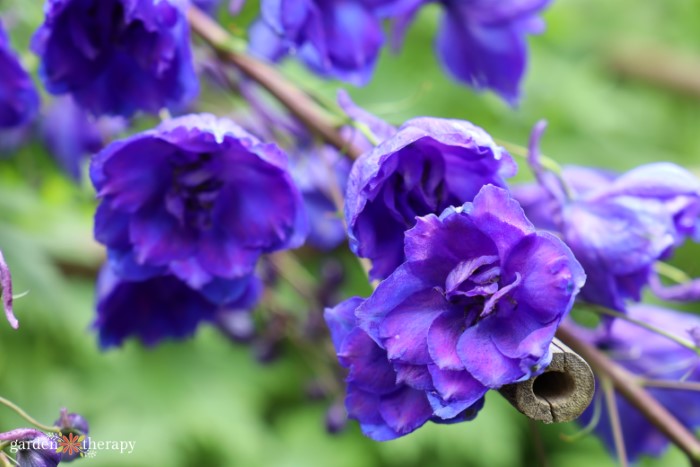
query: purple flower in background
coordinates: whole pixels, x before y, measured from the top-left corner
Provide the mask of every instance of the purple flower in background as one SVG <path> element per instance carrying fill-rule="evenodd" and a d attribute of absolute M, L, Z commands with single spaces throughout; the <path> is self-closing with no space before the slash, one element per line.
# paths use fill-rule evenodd
<path fill-rule="evenodd" d="M 341 363 L 350 367 L 348 408 L 350 413 L 362 421 L 377 410 L 368 408 L 364 392 L 352 400 L 356 389 L 380 396 L 401 388 L 382 415 L 395 433 L 406 434 L 434 416 L 447 420 L 457 416 L 480 400 L 487 390 L 526 379 L 540 373 L 551 360 L 549 346 L 560 321 L 569 311 L 586 275 L 564 243 L 549 233 L 536 231 L 519 206 L 504 189 L 487 184 L 472 201 L 458 208 L 449 207 L 439 217 L 433 214 L 418 218 L 415 227 L 407 231 L 405 245 L 406 262 L 381 283 L 367 300 L 353 299 L 338 306 L 333 313 L 351 314 L 345 307 L 353 310 L 358 326 L 342 342 L 334 337 Z M 351 326 L 328 319 L 333 336 Z M 387 439 L 384 431 L 376 435 L 372 437 Z"/>
<path fill-rule="evenodd" d="M 79 437 L 83 435 L 89 435 L 89 425 L 86 419 L 77 413 L 68 413 L 67 409 L 63 408 L 61 411 L 60 418 L 54 422 L 54 425 L 60 429 L 62 434 L 72 433 Z M 70 462 L 80 457 L 81 452 L 75 452 L 69 453 L 65 450 L 61 452 L 61 462 Z M 82 451 L 83 453 L 87 451 Z"/>
<path fill-rule="evenodd" d="M 2 251 L 0 249 L 0 296 L 2 299 L 2 304 L 7 319 L 11 326 L 15 329 L 19 328 L 19 323 L 13 313 L 13 296 L 11 272 L 4 258 Z"/>
<path fill-rule="evenodd" d="M 346 189 L 348 176 L 351 166 L 348 160 L 332 148 L 325 146 L 305 151 L 292 163 L 292 172 L 294 179 L 302 194 L 309 221 L 309 234 L 306 242 L 316 248 L 323 250 L 330 250 L 341 244 L 346 238 L 345 228 L 335 205 L 334 198 L 341 200 Z"/>
<path fill-rule="evenodd" d="M 594 343 L 607 352 L 609 357 L 639 377 L 654 380 L 699 382 L 700 378 L 700 361 L 694 352 L 662 336 L 627 321 L 618 319 L 611 323 L 608 331 L 603 333 L 591 333 L 581 329 L 581 336 Z M 633 462 L 643 455 L 660 456 L 669 444 L 669 440 L 624 398 L 617 394 L 616 403 L 620 416 L 623 437 L 628 459 Z M 692 432 L 700 427 L 700 392 L 680 389 L 647 387 L 647 391 Z M 689 330 L 700 325 L 700 317 L 687 313 L 681 313 L 648 305 L 641 304 L 628 306 L 628 316 L 681 337 L 685 337 Z M 604 404 L 600 419 L 594 431 L 600 437 L 611 452 L 615 452 L 615 445 L 607 414 L 608 408 L 601 397 L 596 397 L 597 403 Z M 583 424 L 589 424 L 596 409 L 591 405 L 578 420 Z"/>
<path fill-rule="evenodd" d="M 42 432 L 35 429 L 26 428 L 22 428 L 0 434 L 0 441 L 15 443 L 17 449 L 16 460 L 19 466 L 24 467 L 55 467 L 60 463 L 61 457 L 56 451 L 57 446 L 56 441 L 50 438 Z"/>
<path fill-rule="evenodd" d="M 193 5 L 203 11 L 210 15 L 214 15 L 216 12 L 220 3 L 220 0 L 190 0 Z"/>
<path fill-rule="evenodd" d="M 102 149 L 105 139 L 124 130 L 127 124 L 126 120 L 120 117 L 102 117 L 95 121 L 80 107 L 75 104 L 72 98 L 67 96 L 55 99 L 41 122 L 41 134 L 44 144 L 66 174 L 78 182 L 81 178 L 81 166 L 84 159 Z"/>
<path fill-rule="evenodd" d="M 305 212 L 301 195 L 293 182 L 287 166 L 287 157 L 276 145 L 263 143 L 229 120 L 202 113 L 165 121 L 157 128 L 111 144 L 91 160 L 91 178 L 101 200 L 95 216 L 95 238 L 109 248 L 109 257 L 117 275 L 128 280 L 139 280 L 170 272 L 218 303 L 236 300 L 235 292 L 253 271 L 260 254 L 299 246 L 303 243 L 307 230 Z"/>
<path fill-rule="evenodd" d="M 6 129 L 21 126 L 31 121 L 39 110 L 39 96 L 30 76 L 20 63 L 17 56 L 10 46 L 9 38 L 0 20 L 0 129 Z"/>
<path fill-rule="evenodd" d="M 165 107 L 174 107 L 186 103 L 198 92 L 198 84 L 192 61 L 188 28 L 184 12 L 186 2 L 179 0 L 144 1 L 136 0 L 48 0 L 45 6 L 45 21 L 33 38 L 32 48 L 41 60 L 40 75 L 48 91 L 53 94 L 71 94 L 79 105 L 96 115 L 111 114 L 130 116 L 138 110 L 155 113 Z"/>
<path fill-rule="evenodd" d="M 291 52 L 297 55 L 307 66 L 320 75 L 336 78 L 357 85 L 366 84 L 371 77 L 384 37 L 378 12 L 382 2 L 364 0 L 360 1 L 318 0 L 263 0 L 261 4 L 262 18 L 250 29 L 250 45 L 252 52 L 275 62 Z"/>
<path fill-rule="evenodd" d="M 441 0 L 444 12 L 436 43 L 438 55 L 445 69 L 456 79 L 478 89 L 491 89 L 511 104 L 516 104 L 520 95 L 520 86 L 527 67 L 527 35 L 542 33 L 545 25 L 539 16 L 550 0 Z M 396 1 L 394 9 L 389 11 L 394 20 L 394 44 L 397 48 L 403 39 L 403 34 L 419 9 L 429 1 L 414 0 L 408 2 Z"/>
<path fill-rule="evenodd" d="M 465 121 L 431 118 L 417 118 L 408 121 L 391 137 L 360 157 L 354 164 L 349 177 L 345 208 L 345 214 L 351 250 L 359 256 L 372 259 L 371 279 L 385 278 L 404 261 L 404 232 L 415 224 L 415 217 L 433 213 L 439 214 L 447 207 L 471 201 L 485 183 L 504 187 L 504 179 L 515 174 L 516 166 L 505 150 L 497 145 L 485 131 Z"/>
<path fill-rule="evenodd" d="M 600 170 L 578 167 L 565 168 L 562 175 L 563 181 L 568 187 L 568 194 L 553 174 L 539 172 L 540 184 L 515 187 L 512 191 L 535 226 L 559 232 L 587 272 L 588 280 L 580 295 L 585 300 L 624 312 L 626 299 L 640 300 L 642 288 L 649 282 L 655 262 L 670 256 L 674 248 L 688 237 L 698 235 L 698 215 L 700 211 L 700 181 L 684 169 L 673 164 L 663 162 L 641 166 L 620 176 Z M 533 135 L 532 150 L 536 153 L 541 129 Z"/>
<path fill-rule="evenodd" d="M 431 399 L 447 405 L 436 392 L 429 373 L 420 368 L 409 365 L 394 365 L 388 359 L 386 350 L 376 344 L 356 323 L 355 309 L 365 301 L 357 296 L 345 301 L 334 308 L 326 310 L 324 315 L 331 332 L 332 339 L 341 364 L 349 370 L 347 392 L 345 403 L 348 416 L 358 421 L 364 434 L 377 441 L 387 441 L 410 433 L 428 421 L 439 423 L 451 423 L 472 420 L 483 406 L 485 389 L 479 388 L 473 394 L 473 403 L 465 405 L 463 410 L 455 415 L 450 413 L 439 415 L 443 411 L 433 409 Z"/>
<path fill-rule="evenodd" d="M 220 305 L 216 304 L 202 293 L 192 288 L 173 275 L 161 275 L 140 281 L 130 281 L 119 278 L 109 264 L 103 268 L 98 281 L 97 300 L 97 318 L 93 326 L 98 330 L 100 346 L 106 348 L 120 345 L 127 337 L 136 337 L 149 346 L 154 346 L 165 338 L 180 339 L 192 336 L 200 322 L 215 322 L 218 313 L 222 308 L 241 309 L 249 309 L 257 302 L 261 289 L 258 279 L 254 276 L 249 276 L 238 281 L 235 286 L 229 285 L 229 295 L 233 298 Z"/>

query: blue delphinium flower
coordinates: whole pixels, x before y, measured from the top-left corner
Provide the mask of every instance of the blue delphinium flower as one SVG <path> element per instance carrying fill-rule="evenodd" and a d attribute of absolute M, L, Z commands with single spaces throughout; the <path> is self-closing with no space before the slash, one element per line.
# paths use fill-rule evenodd
<path fill-rule="evenodd" d="M 341 363 L 351 368 L 347 406 L 350 414 L 359 420 L 367 433 L 379 439 L 408 433 L 432 417 L 450 420 L 478 402 L 488 389 L 523 380 L 539 374 L 550 362 L 549 346 L 560 321 L 569 311 L 585 279 L 583 271 L 567 246 L 553 235 L 535 230 L 516 201 L 502 188 L 488 185 L 481 188 L 474 200 L 458 208 L 448 207 L 439 217 L 433 214 L 418 218 L 416 225 L 405 233 L 405 262 L 380 284 L 368 299 L 352 299 L 327 312 L 332 333 L 336 336 L 345 328 L 346 338 L 334 337 Z M 378 412 L 393 431 L 387 434 L 380 422 L 381 434 L 372 435 L 379 420 L 376 409 L 367 407 L 367 392 L 383 405 L 386 393 L 397 396 Z M 349 315 L 352 309 L 357 323 L 345 318 L 340 326 L 335 315 Z"/>
<path fill-rule="evenodd" d="M 192 61 L 188 28 L 184 10 L 187 4 L 184 0 L 141 1 L 135 0 L 48 0 L 45 6 L 45 21 L 33 38 L 32 49 L 40 56 L 40 75 L 48 91 L 53 94 L 71 94 L 78 104 L 96 115 L 107 114 L 130 116 L 138 110 L 155 113 L 163 108 L 183 105 L 198 92 L 198 84 Z"/>
<path fill-rule="evenodd" d="M 639 377 L 654 380 L 699 382 L 700 378 L 700 360 L 696 353 L 665 337 L 624 320 L 617 320 L 611 323 L 606 332 L 594 333 L 581 330 L 582 338 L 591 341 L 607 353 L 609 357 Z M 669 445 L 669 440 L 623 397 L 617 394 L 616 405 L 619 412 L 623 437 L 628 459 L 633 462 L 643 455 L 660 456 Z M 687 313 L 681 313 L 649 305 L 641 304 L 628 306 L 628 316 L 686 339 L 691 330 L 700 326 L 700 317 Z M 650 386 L 645 389 L 691 431 L 700 428 L 700 392 L 673 388 L 657 388 Z M 602 397 L 596 397 L 594 404 L 603 404 L 600 417 L 594 432 L 600 437 L 611 452 L 615 452 L 615 444 L 608 416 L 608 408 Z M 578 421 L 584 425 L 590 422 L 595 412 L 593 404 L 583 414 Z"/>
<path fill-rule="evenodd" d="M 562 178 L 566 191 L 552 174 L 540 172 L 538 184 L 516 187 L 512 190 L 528 216 L 537 227 L 558 232 L 570 247 L 589 276 L 580 296 L 585 300 L 624 312 L 627 299 L 640 300 L 642 288 L 649 283 L 655 262 L 670 256 L 674 248 L 690 236 L 695 237 L 699 230 L 698 215 L 700 211 L 700 181 L 686 170 L 671 163 L 655 163 L 642 166 L 620 175 L 600 170 L 578 167 L 568 167 L 563 170 Z M 534 136 L 533 151 L 535 151 L 541 130 Z"/>
<path fill-rule="evenodd" d="M 106 138 L 114 135 L 125 129 L 127 124 L 126 120 L 120 117 L 101 117 L 98 121 L 92 118 L 68 96 L 64 96 L 55 99 L 41 120 L 40 131 L 41 137 L 49 152 L 56 160 L 63 171 L 74 180 L 79 181 L 81 177 L 81 165 L 87 157 L 99 151 L 104 145 Z"/>
<path fill-rule="evenodd" d="M 97 301 L 97 318 L 93 326 L 98 330 L 100 346 L 106 348 L 121 345 L 127 337 L 136 337 L 148 346 L 154 346 L 164 339 L 181 339 L 192 336 L 200 323 L 205 322 L 215 323 L 222 309 L 250 309 L 257 301 L 261 291 L 259 280 L 253 275 L 240 279 L 227 293 L 230 300 L 212 300 L 197 290 L 192 288 L 175 276 L 165 274 L 138 281 L 126 280 L 116 275 L 108 263 L 103 269 L 98 280 Z"/>
<path fill-rule="evenodd" d="M 261 4 L 262 17 L 250 30 L 251 49 L 253 53 L 275 61 L 293 52 L 310 68 L 320 75 L 336 78 L 357 85 L 366 84 L 371 77 L 384 37 L 378 12 L 382 2 L 370 1 L 308 0 L 263 0 Z"/>
<path fill-rule="evenodd" d="M 31 121 L 38 112 L 39 104 L 39 96 L 30 76 L 20 63 L 18 57 L 11 48 L 8 36 L 0 20 L 0 129 L 7 129 L 21 126 Z"/>
<path fill-rule="evenodd" d="M 516 167 L 509 154 L 495 143 L 485 131 L 465 121 L 422 117 L 410 120 L 400 127 L 394 135 L 360 157 L 354 164 L 349 177 L 345 206 L 345 216 L 351 248 L 355 254 L 372 260 L 371 279 L 385 278 L 404 261 L 403 240 L 405 231 L 415 225 L 415 217 L 432 213 L 439 214 L 447 207 L 471 201 L 485 183 L 504 187 L 506 178 L 515 174 Z"/>
<path fill-rule="evenodd" d="M 24 467 L 55 467 L 61 462 L 61 456 L 56 450 L 57 446 L 55 441 L 50 438 L 44 433 L 38 430 L 29 428 L 21 428 L 0 434 L 0 441 L 11 442 L 17 447 L 16 460 L 19 466 Z"/>
<path fill-rule="evenodd" d="M 491 89 L 511 104 L 517 103 L 520 93 L 521 83 L 527 67 L 527 35 L 541 33 L 545 26 L 539 16 L 550 0 L 438 0 L 444 9 L 442 21 L 439 27 L 436 46 L 439 57 L 445 69 L 456 79 L 478 89 Z M 394 45 L 398 46 L 406 29 L 419 9 L 430 1 L 423 0 L 395 1 L 395 8 L 387 10 L 394 19 Z"/>

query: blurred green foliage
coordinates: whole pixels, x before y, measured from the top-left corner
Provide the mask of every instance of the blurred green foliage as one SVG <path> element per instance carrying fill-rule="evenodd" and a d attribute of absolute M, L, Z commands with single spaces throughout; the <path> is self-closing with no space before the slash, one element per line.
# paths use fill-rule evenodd
<path fill-rule="evenodd" d="M 34 142 L 0 163 L 0 243 L 14 274 L 16 292 L 30 291 L 15 304 L 21 326 L 18 332 L 0 323 L 0 392 L 46 423 L 54 421 L 62 405 L 87 417 L 95 440 L 134 440 L 137 446 L 131 455 L 105 451 L 80 462 L 94 466 L 212 466 L 321 467 L 458 465 L 465 466 L 511 467 L 540 465 L 542 450 L 551 466 L 583 467 L 615 465 L 598 440 L 590 436 L 572 444 L 560 440 L 560 433 L 575 433 L 577 425 L 534 426 L 496 395 L 490 395 L 483 411 L 474 422 L 449 426 L 428 425 L 403 439 L 379 444 L 363 437 L 354 422 L 339 437 L 326 434 L 323 423 L 327 402 L 309 402 L 303 390 L 313 373 L 295 349 L 286 347 L 283 358 L 266 367 L 256 363 L 247 347 L 233 345 L 215 330 L 204 326 L 192 340 L 147 349 L 132 341 L 119 351 L 99 352 L 92 329 L 94 282 L 84 274 L 99 265 L 104 252 L 90 239 L 94 196 L 88 185 L 74 186 L 60 174 L 39 143 Z M 594 165 L 623 170 L 645 162 L 669 159 L 700 171 L 699 101 L 631 80 L 618 79 L 608 68 L 609 51 L 619 44 L 659 43 L 700 57 L 700 9 L 694 0 L 641 1 L 627 0 L 557 0 L 546 13 L 547 33 L 531 39 L 531 61 L 521 106 L 513 110 L 491 94 L 478 94 L 447 79 L 433 55 L 433 40 L 441 10 L 435 5 L 422 11 L 399 55 L 386 52 L 369 87 L 350 90 L 359 104 L 395 123 L 420 114 L 471 120 L 499 138 L 525 145 L 531 126 L 542 117 L 551 123 L 542 145 L 545 153 L 561 162 Z M 42 1 L 6 0 L 0 2 L 4 20 L 12 25 L 12 38 L 29 67 L 36 67 L 36 59 L 26 50 L 32 30 L 40 23 Z M 313 78 L 296 64 L 288 63 L 282 68 L 305 86 L 332 100 L 338 84 Z M 234 33 L 242 34 L 258 8 L 254 1 L 234 20 L 222 10 L 220 18 Z M 240 102 L 218 98 L 208 90 L 202 100 L 202 107 L 224 115 Z M 678 264 L 700 276 L 697 246 L 680 250 Z M 359 267 L 346 257 L 346 265 L 352 269 L 347 294 L 368 292 Z M 676 466 L 686 462 L 674 447 L 662 460 L 644 460 L 641 465 Z M 0 407 L 0 431 L 25 425 L 16 415 Z M 522 168 L 521 181 L 530 176 Z"/>

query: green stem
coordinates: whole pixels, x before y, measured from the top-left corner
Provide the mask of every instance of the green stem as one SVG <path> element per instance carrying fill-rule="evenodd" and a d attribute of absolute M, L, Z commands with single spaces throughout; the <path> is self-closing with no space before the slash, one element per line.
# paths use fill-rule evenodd
<path fill-rule="evenodd" d="M 45 425 L 39 422 L 29 415 L 22 409 L 18 406 L 12 402 L 0 396 L 0 404 L 4 405 L 12 410 L 25 420 L 40 429 L 46 432 L 58 433 L 60 430 L 58 427 Z"/>
<path fill-rule="evenodd" d="M 692 279 L 689 275 L 680 269 L 667 263 L 657 261 L 654 266 L 655 272 L 679 284 L 691 281 Z"/>
<path fill-rule="evenodd" d="M 655 326 L 631 317 L 627 315 L 598 305 L 586 304 L 585 309 L 596 313 L 613 317 L 624 320 L 662 336 L 690 350 L 699 355 L 700 355 L 700 348 L 694 345 L 691 341 L 684 339 Z"/>
<path fill-rule="evenodd" d="M 600 378 L 603 391 L 608 410 L 608 414 L 615 447 L 620 465 L 623 467 L 627 467 L 628 463 L 619 413 L 612 383 L 609 378 L 602 376 Z"/>

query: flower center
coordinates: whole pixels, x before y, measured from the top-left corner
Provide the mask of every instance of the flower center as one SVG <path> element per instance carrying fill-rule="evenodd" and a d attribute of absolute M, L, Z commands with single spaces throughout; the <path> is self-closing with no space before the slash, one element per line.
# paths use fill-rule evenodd
<path fill-rule="evenodd" d="M 196 160 L 174 165 L 173 172 L 171 190 L 166 196 L 166 209 L 177 218 L 181 226 L 185 226 L 200 230 L 207 230 L 213 227 L 212 212 L 215 202 L 223 185 L 223 181 L 218 178 L 212 166 L 212 155 L 208 153 L 201 153 Z"/>
<path fill-rule="evenodd" d="M 386 205 L 393 208 L 395 216 L 408 227 L 414 224 L 416 216 L 439 212 L 447 207 L 449 194 L 445 185 L 444 166 L 441 160 L 434 160 L 426 156 L 422 161 L 418 160 L 409 164 L 401 170 L 393 174 L 389 183 L 383 194 Z"/>
<path fill-rule="evenodd" d="M 448 275 L 445 286 L 445 296 L 450 302 L 464 307 L 468 326 L 494 312 L 499 301 L 520 285 L 521 277 L 519 273 L 515 273 L 515 279 L 509 284 L 501 285 L 501 270 L 498 256 L 485 255 L 459 263 Z"/>

